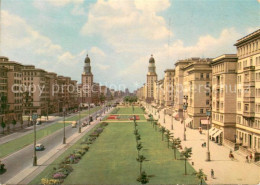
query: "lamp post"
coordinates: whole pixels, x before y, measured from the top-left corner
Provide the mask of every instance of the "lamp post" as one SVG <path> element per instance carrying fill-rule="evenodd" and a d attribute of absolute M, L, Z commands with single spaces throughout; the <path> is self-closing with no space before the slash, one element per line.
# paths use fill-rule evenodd
<path fill-rule="evenodd" d="M 36 122 L 38 115 L 36 114 L 32 114 L 32 118 L 34 125 L 33 123 L 34 133 L 34 137 L 33 152 L 33 166 L 37 166 L 37 162 L 36 147 Z"/>
<path fill-rule="evenodd" d="M 166 111 L 165 108 L 163 114 L 164 112 L 164 124 L 165 122 L 165 117 Z"/>
<path fill-rule="evenodd" d="M 173 130 L 173 115 L 171 115 L 171 130 Z"/>
<path fill-rule="evenodd" d="M 88 103 L 88 114 L 89 126 L 90 124 L 90 103 Z"/>
<path fill-rule="evenodd" d="M 188 103 L 187 102 L 188 96 L 185 95 L 184 98 L 185 102 L 183 104 L 183 117 L 184 131 L 184 141 L 186 141 L 186 133 L 185 118 L 185 112 L 187 111 Z"/>
<path fill-rule="evenodd" d="M 63 111 L 63 144 L 66 144 L 65 129 L 65 117 L 66 109 L 64 106 Z"/>
<path fill-rule="evenodd" d="M 79 111 L 79 122 L 78 120 L 79 126 L 78 133 L 81 133 L 81 125 L 80 121 L 81 119 L 80 110 L 81 112 L 80 107 L 80 103 L 79 105 L 79 109 L 78 107 Z"/>
<path fill-rule="evenodd" d="M 206 161 L 210 161 L 210 157 L 209 142 L 209 127 L 211 114 L 211 110 L 207 110 L 206 113 L 208 122 L 207 127 L 207 155 L 206 153 L 207 156 Z"/>

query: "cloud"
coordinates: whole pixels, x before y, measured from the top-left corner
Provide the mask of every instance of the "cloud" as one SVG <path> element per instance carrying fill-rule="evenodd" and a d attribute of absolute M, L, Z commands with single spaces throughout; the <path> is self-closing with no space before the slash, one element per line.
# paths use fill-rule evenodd
<path fill-rule="evenodd" d="M 148 4 L 148 1 L 138 1 L 140 0 L 132 1 L 108 0 L 109 1 L 99 0 L 96 3 L 91 5 L 88 14 L 88 18 L 84 26 L 82 27 L 81 32 L 84 35 L 97 35 L 103 37 L 107 41 L 109 45 L 113 47 L 115 51 L 120 52 L 130 52 L 138 50 L 142 47 L 146 47 L 145 43 L 150 42 L 152 47 L 153 43 L 164 40 L 167 40 L 168 36 L 174 34 L 167 28 L 167 24 L 162 16 L 157 15 L 158 12 L 164 10 L 170 5 L 168 0 L 151 0 L 151 6 L 147 7 L 149 11 L 144 7 Z"/>
<path fill-rule="evenodd" d="M 223 54 L 230 53 L 236 53 L 236 49 L 233 45 L 235 41 L 243 36 L 233 28 L 227 28 L 223 29 L 218 37 L 214 37 L 210 35 L 205 35 L 200 37 L 195 45 L 185 46 L 181 40 L 177 40 L 169 45 L 164 44 L 158 46 L 157 50 L 153 54 L 155 59 L 156 65 L 156 71 L 160 78 L 162 78 L 164 74 L 164 70 L 168 68 L 174 68 L 174 63 L 179 59 L 183 59 L 192 57 L 213 58 Z M 145 82 L 145 78 L 148 68 L 149 55 L 143 56 L 138 58 L 128 67 L 123 70 L 119 73 L 119 78 L 124 78 L 133 80 L 134 78 L 136 83 L 142 84 L 142 82 Z M 131 81 L 127 82 L 131 84 Z"/>
<path fill-rule="evenodd" d="M 104 57 L 105 55 L 105 53 L 99 48 L 94 46 L 94 48 L 93 46 L 90 50 L 90 54 L 91 53 L 95 55 Z"/>
<path fill-rule="evenodd" d="M 83 0 L 45 0 L 46 3 L 50 3 L 49 4 L 57 7 L 61 7 L 65 6 L 69 4 L 81 4 L 85 1 Z"/>
<path fill-rule="evenodd" d="M 2 41 L 3 54 L 7 56 L 11 59 L 26 64 L 33 64 L 48 71 L 54 71 L 60 74 L 64 74 L 73 75 L 73 71 L 70 67 L 76 64 L 83 60 L 83 51 L 77 54 L 73 54 L 69 51 L 65 51 L 60 45 L 56 44 L 49 38 L 43 35 L 31 26 L 22 18 L 7 11 L 2 11 L 2 36 L 3 34 Z"/>
<path fill-rule="evenodd" d="M 100 70 L 105 71 L 109 69 L 110 67 L 110 65 L 101 64 L 97 63 L 96 65 Z"/>

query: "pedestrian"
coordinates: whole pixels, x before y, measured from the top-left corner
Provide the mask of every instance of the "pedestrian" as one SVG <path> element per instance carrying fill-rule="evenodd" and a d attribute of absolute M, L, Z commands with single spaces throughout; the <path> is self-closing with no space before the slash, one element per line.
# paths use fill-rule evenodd
<path fill-rule="evenodd" d="M 214 171 L 215 170 L 211 169 L 211 178 L 215 179 L 214 178 Z"/>
<path fill-rule="evenodd" d="M 252 154 L 250 154 L 249 158 L 250 156 L 250 162 L 252 162 Z"/>
<path fill-rule="evenodd" d="M 247 154 L 246 158 L 246 162 L 249 162 L 249 159 Z"/>

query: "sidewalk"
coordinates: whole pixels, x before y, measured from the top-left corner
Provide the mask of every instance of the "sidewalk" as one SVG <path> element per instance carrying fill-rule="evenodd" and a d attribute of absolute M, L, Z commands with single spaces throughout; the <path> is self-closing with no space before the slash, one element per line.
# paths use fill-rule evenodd
<path fill-rule="evenodd" d="M 30 166 L 26 168 L 11 179 L 6 182 L 5 184 L 28 184 L 50 164 L 56 159 L 72 145 L 75 143 L 100 122 L 100 119 L 93 121 L 92 124 L 86 127 L 82 127 L 80 135 L 79 133 L 74 133 L 71 137 L 67 138 L 67 144 L 63 145 L 60 145 L 55 148 L 42 157 L 38 159 L 38 166 Z M 114 109 L 111 109 L 107 114 L 108 114 Z M 81 119 L 81 121 L 85 119 L 85 117 Z M 105 115 L 101 116 L 104 117 Z"/>
<path fill-rule="evenodd" d="M 160 118 L 158 122 L 163 126 L 164 126 L 168 129 L 173 133 L 175 138 L 179 137 L 182 141 L 182 147 L 192 147 L 192 156 L 190 162 L 194 162 L 194 167 L 196 171 L 202 168 L 205 174 L 206 174 L 208 179 L 205 183 L 212 184 L 258 184 L 260 181 L 260 168 L 256 165 L 252 163 L 247 163 L 244 157 L 234 153 L 235 160 L 229 160 L 229 153 L 230 149 L 224 146 L 221 146 L 211 141 L 209 147 L 210 147 L 211 161 L 209 162 L 206 161 L 206 157 L 207 147 L 201 147 L 201 143 L 207 142 L 207 131 L 204 130 L 202 134 L 199 133 L 198 130 L 191 129 L 186 127 L 186 141 L 183 141 L 184 129 L 184 125 L 174 119 L 173 120 L 173 131 L 171 131 L 171 117 L 168 115 L 165 116 L 165 124 L 163 121 L 164 117 L 162 109 L 160 112 Z M 212 179 L 210 173 L 211 169 L 213 169 L 215 173 L 215 177 L 216 178 Z M 147 110 L 148 114 L 153 114 L 155 119 L 158 119 L 158 113 L 157 115 Z"/>

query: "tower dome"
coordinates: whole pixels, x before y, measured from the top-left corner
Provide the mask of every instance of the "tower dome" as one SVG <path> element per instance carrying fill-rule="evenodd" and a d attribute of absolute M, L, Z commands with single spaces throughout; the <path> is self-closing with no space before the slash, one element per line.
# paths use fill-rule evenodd
<path fill-rule="evenodd" d="M 90 58 L 88 57 L 88 53 L 85 59 L 85 63 L 90 63 Z"/>
<path fill-rule="evenodd" d="M 152 54 L 149 60 L 149 63 L 155 63 L 155 61 L 153 57 L 153 56 Z"/>

